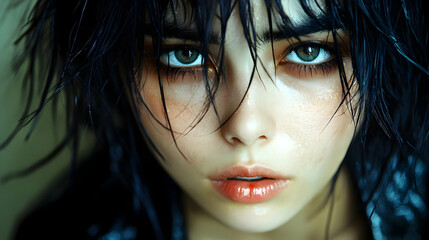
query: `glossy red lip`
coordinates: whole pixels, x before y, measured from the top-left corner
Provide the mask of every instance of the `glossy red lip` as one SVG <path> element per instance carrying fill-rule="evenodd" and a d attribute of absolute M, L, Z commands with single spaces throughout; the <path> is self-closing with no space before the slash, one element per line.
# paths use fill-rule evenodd
<path fill-rule="evenodd" d="M 215 189 L 223 196 L 231 200 L 242 203 L 259 203 L 267 201 L 278 195 L 287 185 L 289 179 L 270 169 L 258 166 L 249 167 L 237 166 L 228 169 L 220 174 L 212 176 L 210 178 Z"/>

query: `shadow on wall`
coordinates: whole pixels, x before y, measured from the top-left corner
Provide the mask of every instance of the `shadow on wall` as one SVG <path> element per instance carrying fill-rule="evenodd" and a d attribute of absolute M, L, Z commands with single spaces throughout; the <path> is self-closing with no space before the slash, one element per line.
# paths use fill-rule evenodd
<path fill-rule="evenodd" d="M 23 28 L 26 17 L 35 1 L 1 0 L 0 9 L 0 47 L 1 51 L 0 58 L 0 144 L 8 137 L 16 125 L 24 108 L 25 102 L 22 85 L 24 78 L 23 71 L 14 72 L 12 68 L 12 61 L 15 55 L 22 50 L 22 46 L 14 46 L 14 42 Z M 44 193 L 61 174 L 65 173 L 70 162 L 70 149 L 65 149 L 55 160 L 31 174 L 5 183 L 0 183 L 0 239 L 5 240 L 12 239 L 15 228 L 20 219 L 28 211 L 42 198 Z M 30 138 L 26 142 L 25 138 L 29 131 L 30 125 L 24 128 L 5 149 L 0 150 L 0 177 L 12 172 L 24 169 L 48 153 L 64 136 L 64 114 L 62 110 L 63 102 L 60 98 L 58 105 L 58 112 L 54 122 L 51 112 L 51 106 L 47 106 Z M 11 5 L 12 1 L 21 3 L 16 5 Z"/>

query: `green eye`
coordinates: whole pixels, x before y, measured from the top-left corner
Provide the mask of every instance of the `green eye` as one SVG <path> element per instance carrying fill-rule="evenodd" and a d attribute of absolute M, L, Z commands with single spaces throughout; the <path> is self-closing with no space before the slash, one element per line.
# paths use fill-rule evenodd
<path fill-rule="evenodd" d="M 299 58 L 303 61 L 308 62 L 315 60 L 319 55 L 320 51 L 320 49 L 319 47 L 307 46 L 301 46 L 295 50 L 298 57 Z"/>
<path fill-rule="evenodd" d="M 199 51 L 186 49 L 184 50 L 178 50 L 174 51 L 174 55 L 179 62 L 183 64 L 188 64 L 192 63 L 196 60 L 197 60 L 200 55 Z"/>
<path fill-rule="evenodd" d="M 327 48 L 316 46 L 313 44 L 304 44 L 292 49 L 286 57 L 287 61 L 299 64 L 318 64 L 326 61 L 332 58 L 332 54 L 331 53 Z"/>
<path fill-rule="evenodd" d="M 170 67 L 179 67 L 177 68 L 194 67 L 201 66 L 204 62 L 204 58 L 203 58 L 201 53 L 197 50 L 183 48 L 180 49 L 172 50 L 161 55 L 161 61 L 163 62 Z"/>

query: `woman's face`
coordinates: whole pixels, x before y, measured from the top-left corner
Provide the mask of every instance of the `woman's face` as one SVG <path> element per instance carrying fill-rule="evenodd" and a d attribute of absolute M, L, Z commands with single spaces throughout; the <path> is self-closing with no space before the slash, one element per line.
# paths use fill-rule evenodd
<path fill-rule="evenodd" d="M 287 222 L 301 210 L 328 185 L 343 159 L 354 133 L 355 126 L 346 102 L 340 106 L 343 96 L 332 36 L 329 32 L 322 29 L 300 33 L 300 40 L 269 35 L 269 22 L 263 1 L 253 1 L 255 30 L 258 37 L 257 68 L 254 72 L 254 62 L 245 38 L 238 10 L 234 9 L 228 21 L 224 48 L 225 78 L 221 80 L 213 102 L 205 113 L 207 94 L 201 64 L 205 61 L 209 67 L 207 74 L 213 78 L 218 67 L 220 23 L 214 18 L 211 34 L 214 36 L 208 48 L 209 58 L 204 60 L 198 50 L 199 43 L 189 38 L 189 31 L 196 31 L 194 24 L 182 20 L 179 7 L 177 21 L 181 24 L 181 31 L 172 31 L 163 43 L 160 74 L 167 112 L 164 111 L 156 66 L 150 56 L 153 47 L 147 42 L 146 51 L 149 55 L 145 59 L 140 92 L 147 108 L 142 105 L 138 113 L 148 134 L 164 158 L 155 154 L 160 163 L 187 195 L 203 209 L 226 226 L 243 231 L 260 232 L 272 230 Z M 283 1 L 285 12 L 297 26 L 308 24 L 308 18 L 296 0 Z M 347 78 L 351 76 L 351 62 L 347 54 L 347 35 L 338 33 Z M 166 114 L 170 122 L 177 146 L 167 125 Z M 167 15 L 167 24 L 173 19 L 172 15 Z M 278 32 L 277 24 L 273 24 L 273 32 Z"/>

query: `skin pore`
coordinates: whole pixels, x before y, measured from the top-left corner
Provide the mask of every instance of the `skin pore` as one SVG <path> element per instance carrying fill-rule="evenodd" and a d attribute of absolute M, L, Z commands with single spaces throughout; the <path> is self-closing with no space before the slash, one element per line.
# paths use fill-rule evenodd
<path fill-rule="evenodd" d="M 324 239 L 332 197 L 334 202 L 329 231 L 330 239 L 362 239 L 365 234 L 362 217 L 356 206 L 354 192 L 346 168 L 341 169 L 334 193 L 327 202 L 332 178 L 339 168 L 354 135 L 355 125 L 347 101 L 339 107 L 343 96 L 333 45 L 333 36 L 327 31 L 319 31 L 305 34 L 296 39 L 275 39 L 272 46 L 270 41 L 260 43 L 258 50 L 257 73 L 253 74 L 254 62 L 245 38 L 237 8 L 233 10 L 227 24 L 225 44 L 225 79 L 219 84 L 214 103 L 216 109 L 212 106 L 205 113 L 206 92 L 201 63 L 207 60 L 209 68 L 209 78 L 216 72 L 219 47 L 215 40 L 208 46 L 209 59 L 202 59 L 197 49 L 198 42 L 173 36 L 164 40 L 160 72 L 167 112 L 164 111 L 155 63 L 151 55 L 151 41 L 146 41 L 148 55 L 144 61 L 140 94 L 147 107 L 141 106 L 138 113 L 148 134 L 164 158 L 154 153 L 162 166 L 183 190 L 184 209 L 189 239 L 283 239 L 286 235 L 294 239 Z M 287 186 L 274 198 L 258 203 L 243 203 L 234 201 L 219 194 L 213 186 L 211 177 L 235 166 L 268 168 L 288 178 Z M 255 29 L 257 34 L 262 35 L 270 29 L 264 2 L 254 0 Z M 305 23 L 307 17 L 296 0 L 287 0 L 282 2 L 286 13 L 295 23 Z M 352 75 L 351 61 L 346 51 L 347 47 L 346 34 L 339 31 L 339 42 L 347 78 Z M 220 25 L 215 18 L 212 29 L 214 37 L 219 35 Z M 175 144 L 166 119 L 167 114 L 176 140 Z M 310 57 L 305 62 L 302 57 Z M 188 28 L 196 27 L 191 24 Z"/>

